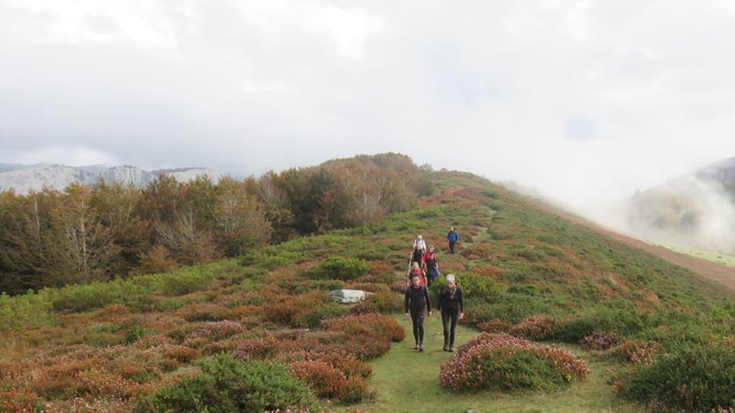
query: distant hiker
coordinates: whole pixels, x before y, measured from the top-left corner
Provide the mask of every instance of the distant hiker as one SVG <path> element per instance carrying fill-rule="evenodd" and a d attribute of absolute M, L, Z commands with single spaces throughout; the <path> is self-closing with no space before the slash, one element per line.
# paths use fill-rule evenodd
<path fill-rule="evenodd" d="M 418 277 L 422 285 L 426 285 L 426 281 L 424 273 L 420 267 L 418 262 L 413 262 L 412 266 L 408 273 L 407 274 L 407 286 L 409 286 L 413 277 Z"/>
<path fill-rule="evenodd" d="M 437 317 L 441 314 L 443 324 L 444 342 L 443 351 L 454 352 L 453 348 L 455 337 L 455 330 L 458 320 L 464 319 L 462 289 L 457 285 L 453 274 L 448 274 L 446 278 L 447 283 L 442 289 L 439 294 L 437 310 Z"/>
<path fill-rule="evenodd" d="M 414 240 L 412 250 L 412 263 L 417 261 L 421 267 L 423 264 L 423 256 L 426 251 L 426 245 L 423 239 L 422 235 L 418 235 L 416 239 Z"/>
<path fill-rule="evenodd" d="M 434 246 L 430 246 L 428 251 L 424 258 L 425 265 L 426 269 L 425 273 L 425 277 L 427 281 L 427 287 L 430 287 L 431 283 L 437 279 L 440 274 L 438 262 Z"/>
<path fill-rule="evenodd" d="M 407 318 L 410 315 L 413 327 L 413 334 L 416 342 L 415 349 L 423 353 L 423 348 L 424 328 L 423 323 L 427 312 L 431 317 L 431 306 L 427 288 L 425 284 L 422 284 L 419 276 L 412 276 L 410 285 L 407 287 L 405 295 L 405 314 Z"/>
<path fill-rule="evenodd" d="M 457 232 L 455 230 L 453 226 L 452 226 L 449 231 L 447 235 L 447 239 L 449 244 L 450 253 L 453 254 L 455 253 L 455 246 L 456 244 L 459 240 L 459 236 Z"/>

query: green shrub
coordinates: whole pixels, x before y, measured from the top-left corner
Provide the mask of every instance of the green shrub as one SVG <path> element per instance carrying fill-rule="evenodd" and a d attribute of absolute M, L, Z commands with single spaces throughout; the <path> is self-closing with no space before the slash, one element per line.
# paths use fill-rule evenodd
<path fill-rule="evenodd" d="M 186 269 L 160 275 L 162 287 L 162 291 L 165 295 L 172 296 L 179 296 L 206 289 L 210 287 L 214 281 L 214 272 L 203 266 L 194 266 Z"/>
<path fill-rule="evenodd" d="M 315 271 L 316 275 L 323 278 L 331 278 L 348 281 L 368 274 L 368 266 L 366 261 L 362 259 L 352 258 L 345 258 L 337 256 L 329 256 Z"/>
<path fill-rule="evenodd" d="M 658 354 L 651 365 L 641 365 L 635 372 L 620 388 L 620 394 L 623 398 L 640 402 L 653 403 L 658 410 L 671 409 L 698 412 L 708 412 L 716 410 L 720 407 L 727 408 L 735 408 L 735 348 L 731 345 L 715 344 L 680 346 L 667 353 Z"/>
<path fill-rule="evenodd" d="M 286 365 L 280 363 L 257 361 L 241 361 L 233 358 L 229 355 L 221 355 L 214 358 L 205 360 L 199 363 L 203 372 L 196 378 L 183 378 L 179 383 L 162 389 L 153 396 L 140 402 L 138 412 L 193 412 L 222 413 L 239 411 L 244 412 L 262 412 L 268 410 L 306 409 L 310 411 L 317 411 L 314 398 L 306 384 L 292 377 Z"/>

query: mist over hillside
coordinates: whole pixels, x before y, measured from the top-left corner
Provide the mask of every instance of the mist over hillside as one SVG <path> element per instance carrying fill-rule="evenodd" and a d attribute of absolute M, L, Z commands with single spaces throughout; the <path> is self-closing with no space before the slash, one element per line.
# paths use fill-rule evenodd
<path fill-rule="evenodd" d="M 673 178 L 660 185 L 635 194 L 623 203 L 610 206 L 604 217 L 600 217 L 603 222 L 618 229 L 658 242 L 690 246 L 725 253 L 732 253 L 735 249 L 735 169 L 735 158 L 730 158 L 685 175 Z"/>

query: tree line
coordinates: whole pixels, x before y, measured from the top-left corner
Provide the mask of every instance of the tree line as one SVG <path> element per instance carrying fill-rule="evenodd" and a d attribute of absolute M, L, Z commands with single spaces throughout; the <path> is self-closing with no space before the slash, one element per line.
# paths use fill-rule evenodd
<path fill-rule="evenodd" d="M 377 223 L 387 213 L 406 210 L 421 196 L 432 192 L 431 183 L 422 174 L 428 167 L 419 168 L 407 156 L 390 153 L 329 161 L 315 167 L 290 169 L 280 173 L 268 172 L 257 178 L 251 177 L 241 180 L 226 177 L 217 183 L 201 178 L 183 184 L 170 177 L 162 176 L 144 188 L 99 182 L 91 188 L 74 183 L 62 191 L 46 189 L 21 196 L 10 191 L 0 194 L 0 292 L 15 294 L 46 287 L 95 281 L 146 273 L 166 272 L 177 266 L 210 262 L 221 258 L 238 256 L 250 249 L 270 243 L 279 243 L 302 235 L 322 233 L 329 230 Z"/>

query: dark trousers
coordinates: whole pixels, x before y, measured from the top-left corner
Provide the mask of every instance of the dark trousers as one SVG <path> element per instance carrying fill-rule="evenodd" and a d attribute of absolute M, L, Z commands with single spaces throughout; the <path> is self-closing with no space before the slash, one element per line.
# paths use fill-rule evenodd
<path fill-rule="evenodd" d="M 425 312 L 422 311 L 417 313 L 411 312 L 411 316 L 413 327 L 413 333 L 416 343 L 422 343 L 424 336 L 424 329 L 423 325 L 425 317 Z"/>
<path fill-rule="evenodd" d="M 456 241 L 451 241 L 450 239 L 449 243 L 450 253 L 454 254 L 455 250 Z"/>
<path fill-rule="evenodd" d="M 441 311 L 442 316 L 444 339 L 444 346 L 449 345 L 450 347 L 454 345 L 455 337 L 455 329 L 458 321 L 459 313 L 459 308 L 443 308 Z"/>
<path fill-rule="evenodd" d="M 418 262 L 420 266 L 423 264 L 423 250 L 414 250 L 414 251 L 412 254 L 412 265 L 413 263 L 414 262 Z"/>

